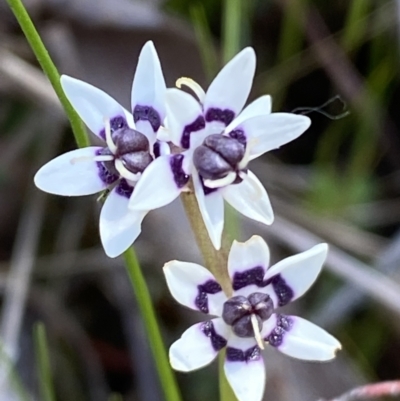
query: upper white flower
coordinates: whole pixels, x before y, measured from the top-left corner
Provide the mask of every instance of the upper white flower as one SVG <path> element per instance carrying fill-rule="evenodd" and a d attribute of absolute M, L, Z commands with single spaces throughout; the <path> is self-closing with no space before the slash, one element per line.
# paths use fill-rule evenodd
<path fill-rule="evenodd" d="M 166 87 L 158 55 L 152 42 L 147 42 L 141 50 L 133 82 L 131 96 L 131 113 L 126 110 L 113 98 L 101 90 L 85 82 L 66 76 L 61 76 L 61 83 L 67 97 L 78 114 L 93 133 L 105 142 L 105 146 L 91 146 L 66 153 L 50 161 L 37 172 L 34 179 L 36 186 L 42 190 L 54 194 L 68 196 L 90 195 L 107 189 L 111 189 L 102 208 L 100 216 L 100 235 L 106 254 L 111 257 L 116 257 L 126 250 L 134 241 L 140 233 L 142 220 L 150 209 L 134 210 L 128 208 L 129 199 L 135 186 L 140 179 L 145 168 L 159 155 L 169 151 L 168 145 L 157 141 L 156 135 L 166 115 L 165 104 L 165 95 Z"/>
<path fill-rule="evenodd" d="M 228 261 L 228 270 L 233 290 L 232 297 L 228 298 L 224 293 L 214 277 L 207 269 L 197 264 L 175 261 L 168 263 L 163 267 L 169 289 L 178 302 L 192 309 L 217 317 L 192 326 L 170 347 L 170 361 L 174 369 L 185 372 L 200 368 L 212 362 L 220 350 L 226 347 L 226 357 L 224 367 L 226 376 L 239 401 L 260 401 L 263 395 L 266 375 L 261 349 L 264 342 L 292 357 L 306 360 L 325 361 L 334 358 L 341 345 L 335 338 L 322 329 L 310 322 L 299 317 L 275 313 L 276 309 L 287 304 L 303 295 L 316 279 L 326 258 L 328 248 L 326 244 L 319 244 L 307 251 L 285 259 L 269 268 L 269 249 L 261 237 L 255 235 L 245 243 L 234 242 L 230 251 Z"/>
<path fill-rule="evenodd" d="M 241 213 L 250 218 L 269 225 L 273 222 L 273 213 L 268 196 L 263 186 L 257 178 L 248 168 L 248 162 L 268 151 L 275 149 L 297 138 L 310 126 L 310 119 L 305 116 L 288 113 L 271 113 L 271 100 L 269 96 L 262 96 L 242 110 L 247 100 L 255 73 L 256 57 L 253 48 L 246 48 L 237 55 L 220 71 L 206 92 L 195 82 L 187 78 L 178 79 L 177 86 L 185 85 L 191 88 L 198 99 L 179 89 L 168 89 L 166 94 L 167 106 L 167 130 L 163 132 L 163 138 L 184 149 L 183 153 L 160 157 L 144 172 L 143 176 L 131 198 L 130 206 L 134 211 L 145 207 L 156 208 L 167 204 L 177 197 L 185 189 L 190 176 L 192 176 L 194 189 L 203 218 L 211 240 L 216 249 L 220 249 L 224 220 L 224 199 Z"/>

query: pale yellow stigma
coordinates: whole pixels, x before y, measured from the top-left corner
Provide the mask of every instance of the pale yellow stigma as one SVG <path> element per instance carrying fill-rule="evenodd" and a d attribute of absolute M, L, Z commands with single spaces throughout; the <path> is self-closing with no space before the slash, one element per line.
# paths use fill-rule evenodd
<path fill-rule="evenodd" d="M 259 348 L 263 350 L 264 348 L 264 344 L 263 340 L 261 336 L 261 333 L 258 326 L 258 322 L 256 316 L 257 315 L 252 314 L 251 317 L 251 321 L 253 330 L 255 335 L 255 339 Z"/>
<path fill-rule="evenodd" d="M 193 79 L 186 77 L 182 77 L 176 80 L 176 87 L 180 88 L 179 89 L 183 86 L 182 85 L 186 86 L 193 91 L 201 103 L 203 104 L 205 99 L 206 94 L 202 87 L 195 81 Z"/>

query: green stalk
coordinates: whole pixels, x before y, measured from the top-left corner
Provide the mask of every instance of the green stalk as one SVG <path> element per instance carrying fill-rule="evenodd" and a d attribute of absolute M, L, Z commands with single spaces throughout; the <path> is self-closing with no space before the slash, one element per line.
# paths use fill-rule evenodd
<path fill-rule="evenodd" d="M 85 128 L 80 118 L 73 108 L 65 95 L 60 82 L 60 76 L 57 70 L 32 21 L 21 0 L 5 0 L 7 1 L 30 45 L 39 63 L 54 89 L 69 119 L 75 139 L 79 147 L 83 147 L 91 145 Z"/>
<path fill-rule="evenodd" d="M 34 332 L 35 352 L 38 366 L 39 376 L 39 381 L 41 392 L 41 396 L 43 401 L 54 401 L 56 400 L 52 377 L 51 368 L 48 345 L 47 340 L 45 328 L 43 323 L 37 323 L 34 327 Z"/>
<path fill-rule="evenodd" d="M 242 27 L 242 0 L 224 0 L 223 7 L 224 7 L 223 14 L 223 60 L 226 64 L 233 56 L 237 54 L 241 47 Z"/>
<path fill-rule="evenodd" d="M 165 395 L 167 401 L 180 401 L 181 398 L 175 378 L 170 366 L 159 328 L 149 292 L 133 248 L 130 248 L 124 255 L 127 270 L 134 290 L 136 294 L 140 310 L 144 321 L 153 355 L 160 379 Z M 45 47 L 29 15 L 20 0 L 7 0 L 42 68 L 52 84 L 55 91 L 61 102 L 70 121 L 71 125 L 78 147 L 84 147 L 90 144 L 84 125 L 64 94 L 60 81 L 60 76 Z M 41 371 L 42 374 L 50 374 L 49 367 L 46 363 L 47 353 L 45 346 L 45 335 L 43 326 L 39 326 L 36 331 L 39 355 L 43 363 Z M 54 397 L 51 389 L 48 384 L 48 380 L 42 380 L 46 385 L 46 392 L 42 397 L 47 401 L 53 401 Z"/>
<path fill-rule="evenodd" d="M 155 362 L 158 373 L 165 396 L 166 401 L 181 401 L 181 396 L 176 381 L 175 377 L 171 369 L 159 327 L 149 291 L 136 256 L 134 249 L 130 247 L 124 254 L 125 263 L 128 274 L 137 299 L 139 307 L 145 326 L 148 338 Z"/>

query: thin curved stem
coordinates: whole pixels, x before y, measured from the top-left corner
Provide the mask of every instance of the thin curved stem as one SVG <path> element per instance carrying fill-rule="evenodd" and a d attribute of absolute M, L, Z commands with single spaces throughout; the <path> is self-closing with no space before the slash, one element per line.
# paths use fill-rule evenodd
<path fill-rule="evenodd" d="M 79 147 L 83 147 L 91 145 L 85 128 L 80 118 L 73 108 L 65 95 L 60 82 L 60 75 L 40 37 L 32 21 L 21 0 L 6 0 L 15 16 L 41 67 L 48 78 L 56 93 L 68 117 L 76 141 Z"/>
<path fill-rule="evenodd" d="M 134 249 L 130 247 L 124 254 L 125 263 L 128 274 L 137 299 L 138 304 L 144 323 L 160 380 L 167 401 L 180 401 L 181 397 L 175 377 L 171 369 L 167 354 L 164 345 L 149 291 L 139 265 Z"/>

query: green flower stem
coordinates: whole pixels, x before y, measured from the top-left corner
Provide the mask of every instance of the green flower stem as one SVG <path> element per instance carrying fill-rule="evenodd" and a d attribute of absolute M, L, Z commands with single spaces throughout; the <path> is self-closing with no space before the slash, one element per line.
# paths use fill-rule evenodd
<path fill-rule="evenodd" d="M 134 249 L 130 248 L 124 253 L 124 257 L 127 271 L 136 296 L 137 300 L 144 323 L 160 380 L 167 401 L 180 401 L 181 397 L 175 377 L 171 369 L 167 354 L 164 345 L 149 291 L 139 265 Z"/>
<path fill-rule="evenodd" d="M 223 59 L 224 63 L 228 62 L 239 50 L 241 46 L 242 24 L 242 1 L 246 0 L 224 0 L 223 5 L 223 29 L 222 36 L 223 48 Z"/>
<path fill-rule="evenodd" d="M 60 76 L 57 70 L 32 21 L 21 0 L 6 0 L 8 3 L 28 41 L 39 63 L 54 89 L 69 119 L 75 139 L 79 147 L 85 147 L 90 145 L 89 139 L 85 128 L 81 120 L 69 102 L 63 91 L 60 81 Z"/>
<path fill-rule="evenodd" d="M 221 250 L 217 251 L 211 242 L 197 203 L 195 195 L 192 191 L 182 193 L 181 197 L 186 213 L 195 236 L 196 241 L 204 260 L 205 266 L 212 273 L 219 283 L 227 296 L 232 296 L 232 287 L 227 268 L 227 263 L 229 251 L 229 244 L 227 239 L 223 235 L 222 245 Z"/>
<path fill-rule="evenodd" d="M 39 381 L 41 391 L 42 401 L 54 401 L 56 400 L 54 388 L 53 383 L 52 373 L 49 354 L 49 350 L 45 328 L 43 323 L 37 323 L 34 327 L 35 353 L 38 366 L 39 376 L 40 380 Z"/>

